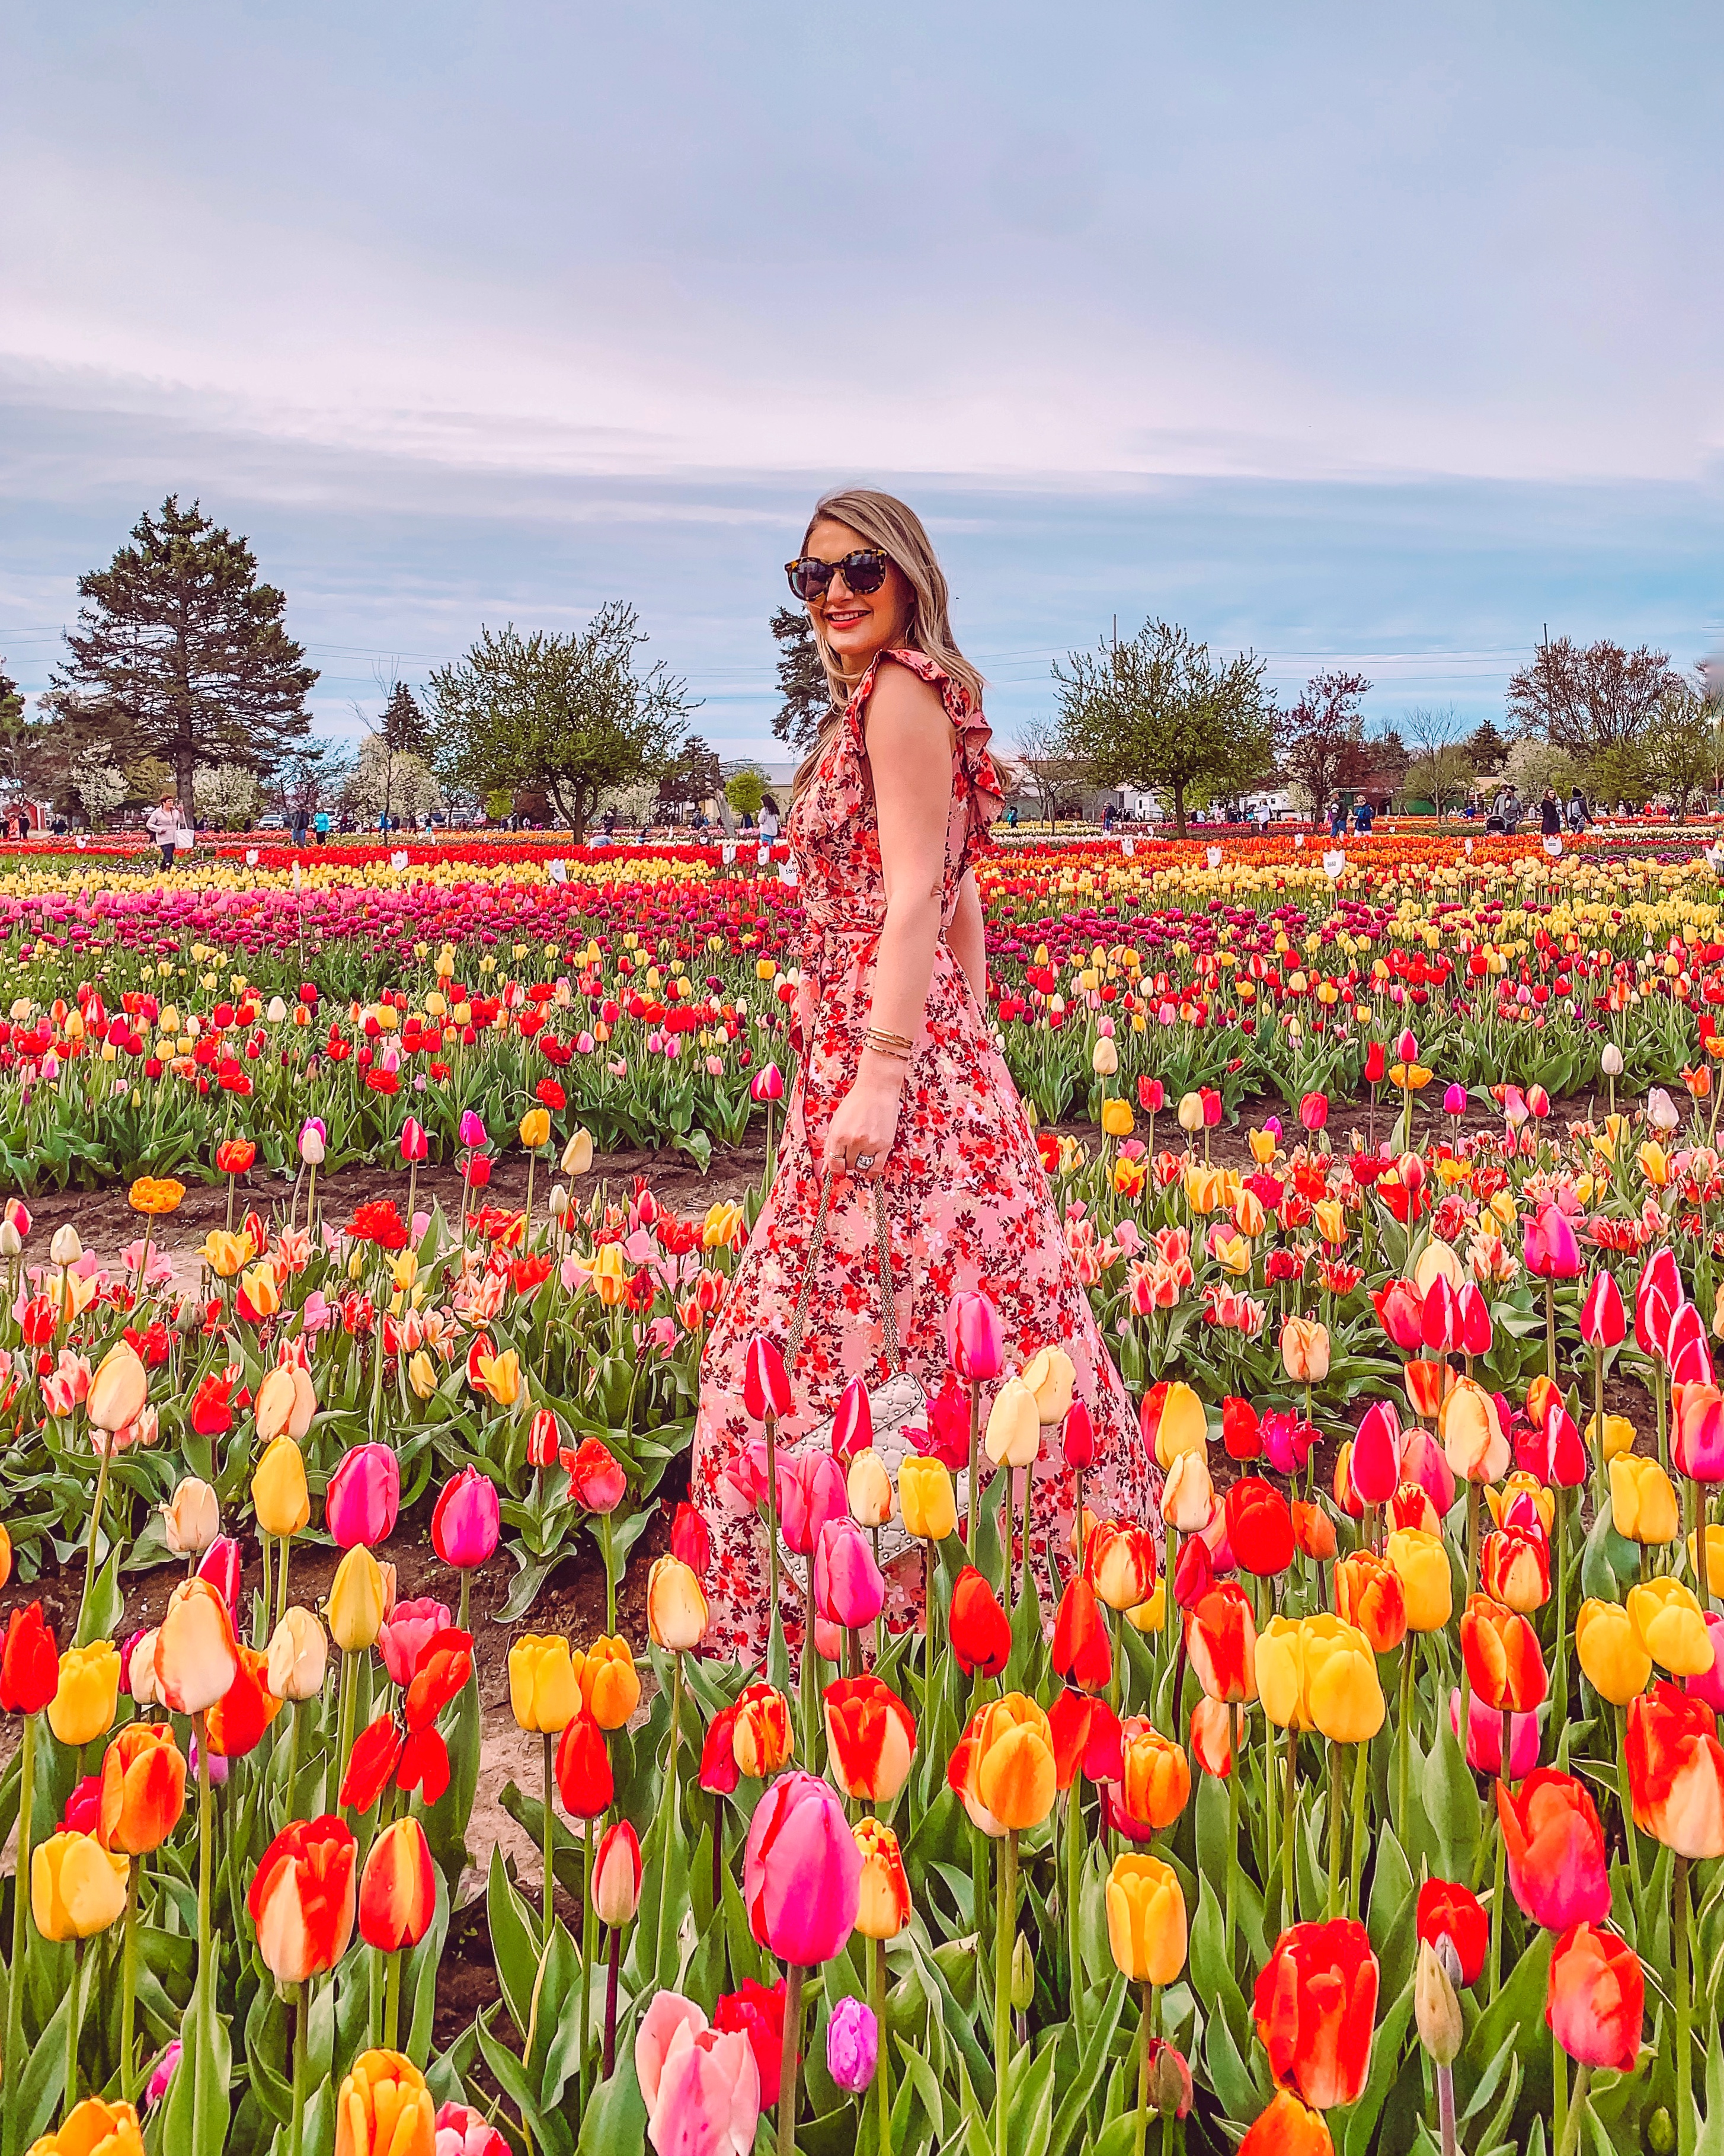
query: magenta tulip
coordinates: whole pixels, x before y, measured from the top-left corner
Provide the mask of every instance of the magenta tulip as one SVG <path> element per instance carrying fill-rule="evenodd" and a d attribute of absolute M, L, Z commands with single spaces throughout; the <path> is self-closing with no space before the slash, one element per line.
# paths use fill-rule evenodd
<path fill-rule="evenodd" d="M 1622 1296 L 1613 1275 L 1602 1270 L 1590 1284 L 1580 1312 L 1579 1330 L 1583 1342 L 1595 1350 L 1614 1348 L 1621 1345 L 1626 1336 L 1627 1322 Z"/>
<path fill-rule="evenodd" d="M 1634 1329 L 1637 1346 L 1643 1354 L 1663 1353 L 1671 1320 L 1687 1297 L 1673 1250 L 1665 1244 L 1655 1252 L 1642 1272 L 1634 1295 Z"/>
<path fill-rule="evenodd" d="M 1375 1403 L 1361 1419 L 1351 1458 L 1350 1472 L 1354 1491 L 1363 1503 L 1375 1505 L 1388 1504 L 1403 1479 L 1401 1463 L 1402 1435 L 1396 1410 L 1390 1402 Z"/>
<path fill-rule="evenodd" d="M 494 1483 L 478 1469 L 469 1466 L 460 1470 L 447 1484 L 439 1497 L 432 1518 L 432 1538 L 436 1553 L 444 1562 L 462 1570 L 485 1564 L 498 1547 L 500 1527 L 499 1495 Z"/>
<path fill-rule="evenodd" d="M 946 1341 L 948 1360 L 954 1373 L 966 1383 L 986 1383 L 1000 1376 L 1004 1364 L 1003 1329 L 997 1310 L 986 1295 L 976 1291 L 962 1291 L 952 1297 L 946 1314 Z"/>
<path fill-rule="evenodd" d="M 1714 1655 L 1711 1670 L 1683 1679 L 1683 1690 L 1704 1701 L 1715 1712 L 1724 1714 L 1724 1615 L 1716 1611 L 1709 1612 L 1705 1620 Z"/>
<path fill-rule="evenodd" d="M 847 1477 L 844 1465 L 829 1452 L 810 1452 L 792 1460 L 779 1460 L 777 1472 L 777 1507 L 782 1537 L 788 1548 L 798 1556 L 812 1555 L 827 1522 L 848 1516 Z"/>
<path fill-rule="evenodd" d="M 824 1780 L 807 1773 L 792 1771 L 769 1786 L 754 1812 L 745 1851 L 743 1887 L 753 1937 L 782 1961 L 804 1968 L 824 1964 L 836 1957 L 850 1938 L 858 1912 L 863 1861 L 839 1798 Z"/>
<path fill-rule="evenodd" d="M 1724 1406 L 1715 1387 L 1698 1386 L 1695 1391 L 1676 1394 L 1677 1408 L 1673 1424 L 1672 1460 L 1678 1471 L 1696 1482 L 1709 1485 L 1724 1481 Z"/>
<path fill-rule="evenodd" d="M 197 1576 L 212 1583 L 222 1595 L 231 1614 L 237 1613 L 242 1577 L 241 1555 L 239 1543 L 232 1537 L 220 1536 L 207 1548 L 197 1568 Z"/>
<path fill-rule="evenodd" d="M 744 1400 L 747 1414 L 756 1422 L 762 1421 L 769 1412 L 780 1418 L 792 1412 L 791 1388 L 782 1354 L 774 1342 L 758 1335 L 750 1341 L 746 1357 L 744 1378 Z"/>
<path fill-rule="evenodd" d="M 724 2033 L 711 2027 L 702 2008 L 674 1991 L 659 1991 L 652 1999 L 637 2030 L 634 2054 L 637 2081 L 647 2112 L 647 2136 L 659 2156 L 748 2156 L 754 2146 L 761 2109 L 761 2087 L 757 2058 L 747 2034 L 740 2030 Z"/>
<path fill-rule="evenodd" d="M 1062 1450 L 1065 1464 L 1078 1471 L 1085 1471 L 1093 1462 L 1095 1447 L 1093 1420 L 1086 1404 L 1080 1399 L 1074 1400 L 1065 1417 L 1062 1434 Z"/>
<path fill-rule="evenodd" d="M 470 1152 L 485 1147 L 487 1142 L 486 1128 L 480 1115 L 475 1110 L 469 1109 L 462 1111 L 458 1127 L 458 1134 L 460 1145 Z"/>
<path fill-rule="evenodd" d="M 1449 1085 L 1445 1090 L 1443 1102 L 1444 1113 L 1452 1117 L 1458 1118 L 1465 1115 L 1468 1098 L 1466 1088 L 1457 1081 Z"/>
<path fill-rule="evenodd" d="M 403 1690 L 410 1684 L 420 1657 L 433 1637 L 452 1625 L 450 1608 L 427 1597 L 398 1603 L 378 1631 L 377 1642 L 390 1680 Z"/>
<path fill-rule="evenodd" d="M 1470 1280 L 1463 1283 L 1458 1295 L 1460 1333 L 1460 1351 L 1470 1357 L 1485 1357 L 1491 1352 L 1495 1335 L 1489 1305 L 1478 1284 Z"/>
<path fill-rule="evenodd" d="M 871 1409 L 865 1381 L 860 1377 L 851 1379 L 844 1389 L 834 1416 L 831 1435 L 831 1449 L 835 1455 L 848 1464 L 861 1451 L 872 1448 L 874 1434 Z"/>
<path fill-rule="evenodd" d="M 1540 1746 L 1540 1726 L 1536 1714 L 1510 1714 L 1506 1717 L 1511 1725 L 1509 1761 L 1505 1769 L 1502 1755 L 1504 1713 L 1482 1702 L 1475 1691 L 1470 1694 L 1466 1754 L 1468 1764 L 1475 1772 L 1491 1775 L 1506 1774 L 1519 1781 L 1537 1766 Z M 1451 1731 L 1460 1736 L 1460 1691 L 1455 1687 L 1449 1697 Z"/>
<path fill-rule="evenodd" d="M 398 1457 L 390 1446 L 373 1442 L 350 1449 L 330 1478 L 326 1494 L 326 1522 L 336 1544 L 346 1550 L 362 1543 L 371 1548 L 387 1538 L 396 1523 L 400 1502 L 400 1472 Z"/>
<path fill-rule="evenodd" d="M 1560 1402 L 1552 1403 L 1542 1425 L 1529 1428 L 1516 1443 L 1516 1465 L 1552 1488 L 1576 1488 L 1585 1481 L 1590 1465 L 1586 1447 L 1573 1419 Z"/>
<path fill-rule="evenodd" d="M 1440 1275 L 1433 1281 L 1424 1296 L 1421 1320 L 1422 1342 L 1426 1348 L 1444 1353 L 1458 1353 L 1462 1346 L 1462 1330 L 1457 1291 Z"/>
<path fill-rule="evenodd" d="M 782 1075 L 776 1063 L 768 1062 L 756 1073 L 750 1082 L 750 1097 L 757 1102 L 774 1102 L 783 1097 L 784 1087 Z"/>
<path fill-rule="evenodd" d="M 851 1630 L 873 1624 L 884 1606 L 885 1583 L 865 1535 L 854 1521 L 847 1517 L 829 1519 L 822 1528 L 814 1550 L 814 1592 L 817 1610 L 828 1621 Z"/>
<path fill-rule="evenodd" d="M 1579 1249 L 1572 1224 L 1557 1206 L 1546 1204 L 1524 1224 L 1523 1255 L 1529 1273 L 1536 1277 L 1552 1281 L 1577 1278 L 1583 1268 Z"/>
<path fill-rule="evenodd" d="M 1416 1483 L 1425 1491 L 1439 1517 L 1445 1517 L 1455 1502 L 1456 1483 L 1443 1449 L 1431 1433 L 1419 1427 L 1403 1432 L 1402 1442 L 1401 1481 Z"/>
<path fill-rule="evenodd" d="M 1396 1044 L 1396 1060 L 1408 1065 L 1417 1063 L 1419 1057 L 1419 1045 L 1416 1036 L 1410 1029 L 1404 1029 L 1398 1036 Z"/>
<path fill-rule="evenodd" d="M 403 1125 L 399 1141 L 400 1158 L 404 1163 L 415 1164 L 425 1162 L 428 1153 L 428 1136 L 423 1127 L 415 1117 L 408 1116 Z"/>

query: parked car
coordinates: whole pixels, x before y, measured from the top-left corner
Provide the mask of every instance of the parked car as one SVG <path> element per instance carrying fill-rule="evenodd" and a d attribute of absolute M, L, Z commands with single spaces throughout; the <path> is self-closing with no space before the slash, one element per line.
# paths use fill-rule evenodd
<path fill-rule="evenodd" d="M 285 819 L 280 813 L 269 812 L 259 816 L 256 822 L 256 828 L 260 830 L 283 830 L 285 827 Z"/>

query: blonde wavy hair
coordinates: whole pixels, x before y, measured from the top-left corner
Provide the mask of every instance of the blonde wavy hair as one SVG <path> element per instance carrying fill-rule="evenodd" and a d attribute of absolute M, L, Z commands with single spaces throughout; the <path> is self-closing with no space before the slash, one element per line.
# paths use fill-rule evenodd
<path fill-rule="evenodd" d="M 957 649 L 949 618 L 949 588 L 925 527 L 915 511 L 898 498 L 870 489 L 842 489 L 826 495 L 817 502 L 803 535 L 804 552 L 815 525 L 824 519 L 842 522 L 885 553 L 900 571 L 911 589 L 912 607 L 902 643 L 935 660 L 966 692 L 979 712 L 984 683 L 979 672 Z M 827 680 L 832 707 L 811 750 L 794 776 L 792 804 L 809 782 L 838 728 L 857 678 L 849 677 L 823 634 L 818 619 L 811 613 L 810 622 Z"/>

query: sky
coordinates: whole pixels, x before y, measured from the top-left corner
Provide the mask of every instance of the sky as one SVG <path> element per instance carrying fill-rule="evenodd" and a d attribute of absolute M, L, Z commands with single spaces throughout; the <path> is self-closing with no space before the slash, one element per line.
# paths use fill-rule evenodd
<path fill-rule="evenodd" d="M 999 734 L 1052 710 L 1051 661 L 1152 615 L 1180 621 L 1219 650 L 1255 649 L 1283 702 L 1326 665 L 1367 674 L 1373 721 L 1452 707 L 1457 728 L 1501 714 L 1504 683 L 1543 633 L 1655 644 L 1688 666 L 1724 641 L 1724 26 L 1716 6 L 1265 6 L 875 0 L 865 9 L 637 0 L 627 7 L 177 0 L 175 6 L 13 0 L 0 33 L 0 661 L 33 694 L 48 685 L 81 572 L 108 560 L 141 511 L 173 490 L 250 539 L 321 676 L 311 700 L 320 731 L 351 734 L 393 675 L 417 683 L 488 624 L 569 629 L 619 596 L 701 706 L 694 722 L 725 756 L 772 752 L 772 613 L 813 499 L 839 483 L 888 486 L 921 510 L 948 568 L 958 639 L 983 670 Z"/>

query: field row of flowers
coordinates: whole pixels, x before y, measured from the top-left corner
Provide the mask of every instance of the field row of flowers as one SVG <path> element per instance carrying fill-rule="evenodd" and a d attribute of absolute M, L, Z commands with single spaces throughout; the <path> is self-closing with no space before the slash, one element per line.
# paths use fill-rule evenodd
<path fill-rule="evenodd" d="M 776 1111 L 766 1065 L 785 1065 L 808 929 L 788 865 L 746 874 L 697 854 L 546 859 L 542 850 L 495 863 L 219 865 L 170 882 L 28 862 L 0 880 L 0 941 L 13 992 L 0 1034 L 0 1183 L 24 1193 L 140 1173 L 211 1174 L 215 1142 L 242 1127 L 271 1169 L 292 1168 L 294 1132 L 308 1113 L 328 1127 L 331 1164 L 388 1160 L 409 1111 L 428 1130 L 434 1159 L 454 1158 L 464 1110 L 505 1129 L 536 1101 L 548 1107 L 557 1141 L 580 1126 L 601 1146 L 676 1147 L 700 1161 Z M 1111 847 L 999 849 L 980 870 L 990 937 L 992 1014 L 1013 1075 L 1044 1120 L 1100 1119 L 1104 1096 L 1164 1100 L 1208 1087 L 1232 1110 L 1247 1098 L 1385 1087 L 1387 1040 L 1407 1018 L 1418 1023 L 1429 1068 L 1477 1096 L 1505 1081 L 1560 1096 L 1596 1086 L 1607 1049 L 1630 1091 L 1700 1068 L 1724 991 L 1717 876 L 1709 862 L 1526 855 L 1511 841 L 1481 841 L 1473 851 L 1388 838 L 1328 863 L 1274 840 L 1152 857 Z"/>
<path fill-rule="evenodd" d="M 1 1224 L 8 1569 L 69 1568 L 83 1592 L 64 1639 L 23 1602 L 0 1650 L 0 1707 L 20 1732 L 0 1793 L 25 1887 L 6 1902 L 0 2151 L 470 2156 L 517 2152 L 972 2151 L 1341 2151 L 1700 2149 L 1724 2128 L 1724 1398 L 1716 1380 L 1723 1186 L 1708 1060 L 1619 1106 L 1608 1024 L 1592 1037 L 1601 1112 L 1569 1123 L 1513 1086 L 1484 1130 L 1413 1106 L 1450 1081 L 1426 1033 L 1388 1033 L 1381 1145 L 1331 1151 L 1326 1090 L 1254 1125 L 1239 1167 L 1208 1158 L 1219 1093 L 1108 1095 L 1098 1140 L 1044 1139 L 1070 1242 L 1165 1479 L 1158 1523 L 1079 1517 L 1041 1572 L 1015 1534 L 1038 1471 L 1087 1465 L 1091 1432 L 1059 1350 L 1006 1337 L 984 1297 L 960 1296 L 947 1318 L 948 1372 L 895 1485 L 873 1450 L 865 1393 L 846 1396 L 829 1454 L 774 1462 L 774 1431 L 797 1398 L 775 1340 L 751 1350 L 748 1401 L 762 1431 L 731 1495 L 793 1554 L 807 1613 L 748 1671 L 705 1658 L 706 1527 L 684 1506 L 649 1572 L 639 1657 L 618 1626 L 616 1586 L 690 1427 L 700 1342 L 726 1295 L 749 1205 L 679 1216 L 650 1192 L 593 1190 L 586 1131 L 521 1212 L 487 1203 L 491 1140 L 457 1040 L 448 1071 L 465 1196 L 451 1214 L 417 1203 L 426 1125 L 390 1130 L 399 1196 L 327 1210 L 331 1127 L 307 1114 L 292 1132 L 295 1186 L 268 1214 L 250 1188 L 260 1090 L 221 1093 L 232 1220 L 205 1239 L 198 1291 L 181 1290 L 155 1248 L 183 1192 L 171 1176 L 139 1179 L 136 1244 L 96 1255 L 13 1205 Z M 479 1763 L 479 1668 L 505 1660 L 515 1719 L 543 1740 L 540 1785 L 511 1799 L 543 1855 L 534 1876 L 466 1845 Z M 447 2042 L 434 2039 L 439 1968 L 454 1900 L 476 1856 L 501 1997 Z M 513 1632 L 560 1553 L 595 1546 L 613 1592 L 603 1637 Z M 932 1621 L 889 1621 L 875 1537 L 894 1522 L 910 1535 Z M 122 1627 L 127 1568 L 168 1559 L 187 1567 L 158 1626 Z M 428 1516 L 443 1593 L 398 1599 L 389 1548 Z M 1100 1020 L 1146 990 L 1099 968 L 1080 1020 L 1097 1082 L 1114 1085 Z M 479 1567 L 513 1566 L 505 1630 L 471 1622 L 470 1581 Z M 1624 1009 L 1696 1017 L 1660 958 Z M 312 1542 L 342 1553 L 318 1609 L 295 1594 Z M 553 1111 L 535 1102 L 510 1141 L 546 1151 Z"/>

